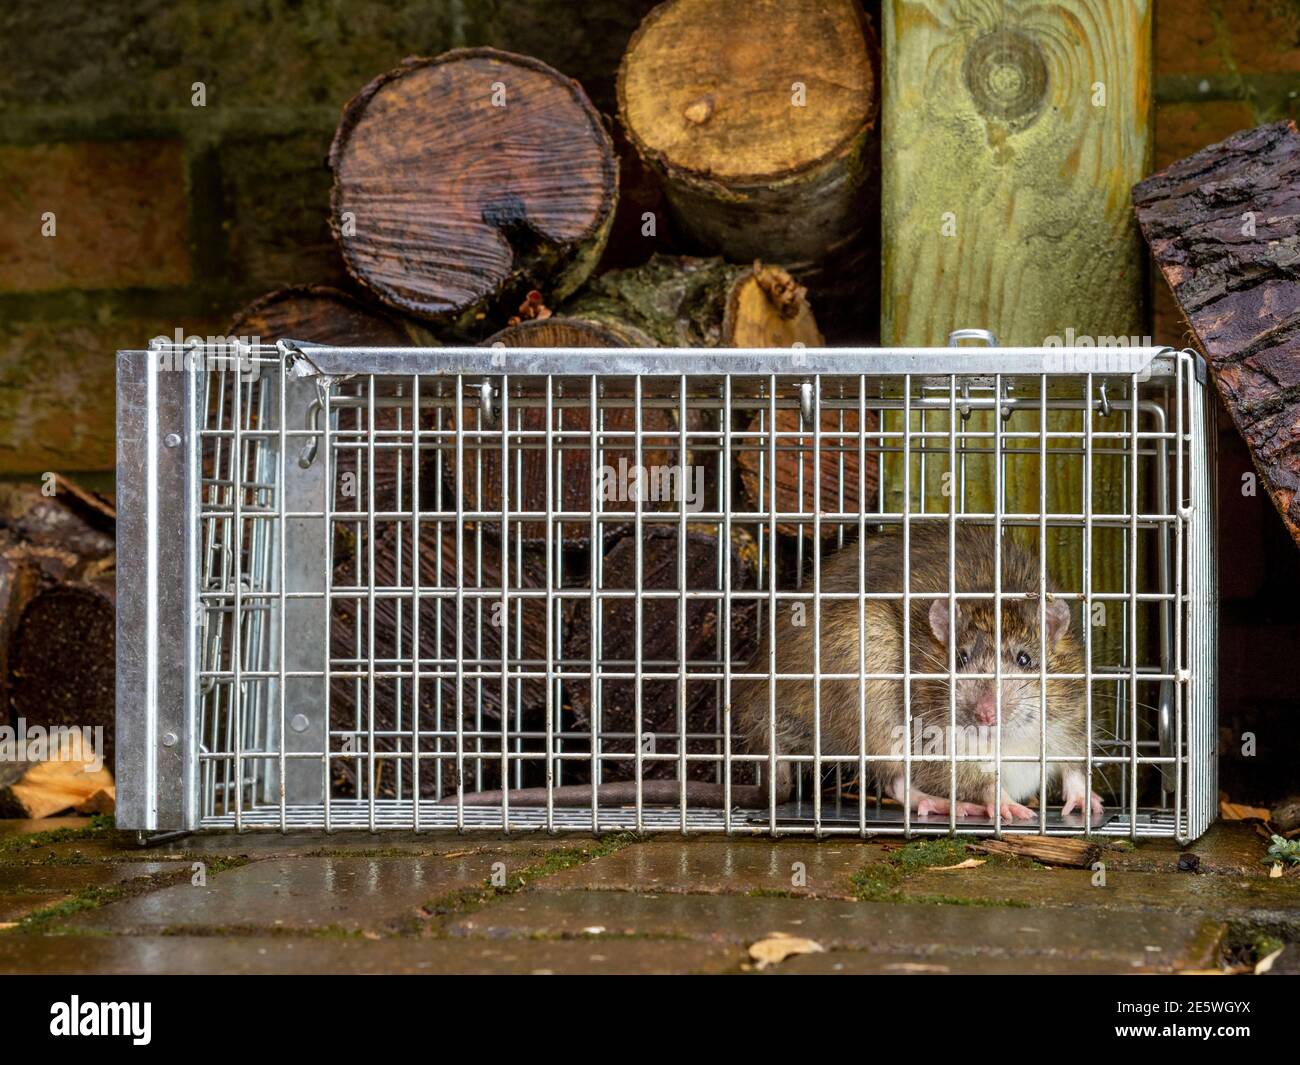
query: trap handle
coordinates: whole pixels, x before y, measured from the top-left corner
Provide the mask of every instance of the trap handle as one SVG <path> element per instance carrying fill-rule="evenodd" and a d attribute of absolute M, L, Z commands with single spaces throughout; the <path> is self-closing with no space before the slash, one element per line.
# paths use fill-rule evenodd
<path fill-rule="evenodd" d="M 998 341 L 992 331 L 979 328 L 963 328 L 949 332 L 948 341 L 948 347 L 958 347 L 963 340 L 980 340 L 990 347 L 998 347 Z"/>

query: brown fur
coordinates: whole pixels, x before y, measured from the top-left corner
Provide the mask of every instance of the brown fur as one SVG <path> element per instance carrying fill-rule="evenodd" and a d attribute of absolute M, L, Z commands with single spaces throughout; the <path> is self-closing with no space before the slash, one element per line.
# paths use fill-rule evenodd
<path fill-rule="evenodd" d="M 904 698 L 902 680 L 867 680 L 865 726 L 862 722 L 858 681 L 821 681 L 820 748 L 822 755 L 894 755 L 899 759 L 866 763 L 870 780 L 889 788 L 903 773 Z M 956 592 L 985 592 L 989 598 L 958 601 L 957 647 L 970 653 L 971 662 L 958 672 L 993 672 L 995 561 L 992 528 L 959 524 L 956 539 Z M 1050 677 L 1053 672 L 1082 672 L 1082 656 L 1062 606 L 1050 606 L 1047 695 L 1047 748 L 1049 756 L 1084 756 L 1087 744 L 1082 683 Z M 1004 792 L 1017 803 L 1039 792 L 1037 764 L 1005 762 L 1005 755 L 1039 755 L 1041 741 L 1038 678 L 1004 679 L 1001 721 Z M 927 749 L 917 728 L 939 727 L 941 761 L 912 761 L 911 788 L 947 798 L 952 788 L 946 739 L 950 715 L 948 680 L 912 681 L 913 756 Z M 859 600 L 822 600 L 820 617 L 820 667 L 823 674 L 859 672 Z M 778 680 L 774 730 L 778 755 L 811 754 L 814 748 L 814 690 L 812 680 Z M 900 600 L 867 600 L 864 610 L 866 673 L 903 673 L 903 606 Z M 1038 599 L 1002 602 L 1002 673 L 1037 673 L 1040 654 Z M 910 592 L 948 592 L 948 524 L 913 523 L 909 535 Z M 770 729 L 769 683 L 765 679 L 734 682 L 731 706 L 736 729 L 753 753 L 768 754 Z M 804 625 L 794 625 L 791 605 L 783 604 L 776 614 L 775 672 L 811 673 L 815 632 L 813 607 L 806 603 Z M 867 537 L 864 543 L 867 591 L 901 593 L 904 568 L 901 530 Z M 948 648 L 937 638 L 930 621 L 932 598 L 912 599 L 909 641 L 910 673 L 937 673 L 949 670 Z M 993 780 L 994 728 L 985 728 L 978 747 L 957 743 L 958 753 L 987 753 L 986 760 L 957 762 L 956 799 L 984 803 Z M 1004 592 L 1038 592 L 1038 560 L 1004 537 L 1001 580 Z M 822 562 L 820 588 L 823 593 L 859 591 L 859 547 L 851 544 Z M 956 724 L 959 730 L 979 729 L 972 708 L 981 688 L 991 693 L 993 680 L 957 680 Z M 766 672 L 770 643 L 765 631 L 751 672 Z M 1065 763 L 1048 763 L 1048 786 L 1059 780 Z M 1022 649 L 1031 655 L 1032 665 L 1023 669 L 1014 659 Z M 788 791 L 788 772 L 778 776 L 778 794 Z"/>

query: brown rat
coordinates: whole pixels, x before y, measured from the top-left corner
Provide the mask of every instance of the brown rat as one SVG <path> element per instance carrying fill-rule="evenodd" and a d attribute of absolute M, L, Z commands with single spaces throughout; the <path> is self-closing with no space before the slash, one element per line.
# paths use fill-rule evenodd
<path fill-rule="evenodd" d="M 773 733 L 778 756 L 812 755 L 818 716 L 822 755 L 857 755 L 863 737 L 865 754 L 886 759 L 866 762 L 869 779 L 901 802 L 905 796 L 918 815 L 948 814 L 952 780 L 950 749 L 980 758 L 956 761 L 957 816 L 994 816 L 995 802 L 1004 820 L 1036 816 L 1022 803 L 1039 792 L 1042 729 L 1039 677 L 1006 674 L 1038 674 L 1041 650 L 1038 560 L 1008 538 L 1003 538 L 1001 586 L 1005 593 L 1034 593 L 1033 599 L 1003 599 L 1001 622 L 1001 796 L 995 794 L 993 765 L 997 749 L 997 707 L 993 677 L 960 676 L 995 672 L 994 539 L 990 526 L 957 525 L 954 592 L 984 593 L 984 597 L 957 600 L 956 625 L 949 623 L 948 523 L 913 522 L 908 549 L 909 592 L 945 595 L 912 598 L 908 644 L 910 674 L 949 672 L 949 640 L 955 632 L 956 731 L 951 728 L 948 678 L 911 680 L 912 749 L 911 788 L 904 791 L 905 708 L 902 680 L 876 679 L 866 681 L 865 726 L 860 721 L 861 691 L 858 679 L 821 679 L 819 714 L 812 679 L 778 680 L 773 716 L 767 678 L 734 680 L 730 691 L 733 731 L 747 754 L 767 755 Z M 819 633 L 822 674 L 859 673 L 859 546 L 852 544 L 823 558 L 819 586 L 823 594 L 849 593 L 846 599 L 822 599 L 818 625 L 811 601 L 785 601 L 776 611 L 775 674 L 812 674 L 814 637 Z M 1063 814 L 1090 804 L 1095 817 L 1102 813 L 1101 800 L 1089 791 L 1083 764 L 1088 741 L 1082 682 L 1051 675 L 1083 672 L 1082 652 L 1070 631 L 1070 610 L 1050 589 L 1045 607 L 1047 667 L 1047 756 L 1079 758 L 1079 762 L 1048 762 L 1047 786 L 1064 794 Z M 867 599 L 863 607 L 867 673 L 903 674 L 904 629 L 902 600 Z M 900 529 L 869 536 L 862 543 L 868 592 L 903 593 L 904 545 Z M 755 808 L 787 800 L 792 789 L 791 765 L 782 763 L 766 786 L 732 785 L 731 803 Z M 721 783 L 687 782 L 687 803 L 704 807 L 721 807 L 724 797 Z M 678 803 L 681 783 L 655 779 L 640 784 L 645 803 Z M 590 806 L 593 792 L 589 784 L 552 788 L 550 797 L 556 806 Z M 634 803 L 635 781 L 599 785 L 600 804 Z M 534 805 L 546 802 L 545 787 L 510 791 L 511 804 Z M 747 673 L 767 673 L 769 636 L 765 630 Z M 500 805 L 500 791 L 465 794 L 466 805 Z M 1031 756 L 1035 761 L 1007 762 L 1007 756 Z M 921 754 L 942 754 L 942 760 L 917 760 Z"/>
<path fill-rule="evenodd" d="M 957 600 L 955 627 L 949 620 L 948 523 L 912 523 L 907 563 L 910 593 L 946 593 L 940 598 L 915 597 L 911 600 L 908 673 L 948 673 L 950 637 L 955 633 L 955 732 L 951 727 L 948 679 L 911 680 L 912 755 L 941 754 L 942 761 L 913 760 L 908 800 L 918 814 L 948 814 L 952 782 L 950 751 L 982 758 L 956 761 L 958 816 L 993 816 L 995 800 L 1004 819 L 1035 817 L 1023 803 L 1040 790 L 1041 703 L 1039 677 L 1006 674 L 1038 674 L 1041 652 L 1038 560 L 1007 537 L 1002 540 L 1001 587 L 1005 593 L 1034 593 L 1031 599 L 1003 599 L 1001 623 L 1001 713 L 1002 795 L 994 795 L 997 717 L 994 679 L 960 675 L 995 673 L 994 536 L 990 526 L 956 526 L 954 592 L 986 594 L 981 598 Z M 821 565 L 820 592 L 852 594 L 852 598 L 822 600 L 817 628 L 811 604 L 805 601 L 798 626 L 790 602 L 777 610 L 775 673 L 812 673 L 814 633 L 819 631 L 822 674 L 853 674 L 859 672 L 859 550 L 851 545 L 825 559 Z M 1083 672 L 1082 651 L 1070 632 L 1069 605 L 1050 594 L 1045 605 L 1047 669 L 1047 756 L 1077 756 L 1081 763 L 1048 762 L 1047 785 L 1064 793 L 1063 814 L 1091 803 L 1094 815 L 1101 815 L 1101 801 L 1089 792 L 1082 762 L 1088 741 L 1082 681 L 1051 676 Z M 866 681 L 865 754 L 895 758 L 867 763 L 868 779 L 898 801 L 904 800 L 905 692 L 902 680 L 876 679 Z M 820 748 L 823 754 L 856 755 L 860 744 L 860 687 L 857 679 L 820 681 Z M 867 674 L 904 673 L 903 601 L 868 599 L 863 606 Z M 777 681 L 775 733 L 778 755 L 810 755 L 814 746 L 814 688 L 812 679 Z M 751 753 L 768 754 L 770 702 L 767 679 L 735 681 L 732 688 L 733 721 Z M 900 529 L 865 538 L 865 587 L 872 593 L 903 593 L 904 545 Z M 789 793 L 788 766 L 778 767 L 777 796 Z M 764 670 L 768 636 L 765 632 L 752 673 Z M 1007 762 L 1007 756 L 1031 756 L 1032 762 Z"/>

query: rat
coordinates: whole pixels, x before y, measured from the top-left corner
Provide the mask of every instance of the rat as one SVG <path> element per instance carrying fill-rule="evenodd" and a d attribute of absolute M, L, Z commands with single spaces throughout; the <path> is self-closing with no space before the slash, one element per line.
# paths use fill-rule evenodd
<path fill-rule="evenodd" d="M 911 680 L 912 755 L 939 753 L 942 761 L 912 761 L 910 788 L 905 787 L 905 718 L 903 680 L 866 680 L 865 724 L 860 724 L 861 691 L 858 680 L 821 680 L 820 747 L 823 755 L 857 754 L 863 732 L 866 754 L 884 759 L 866 762 L 869 781 L 922 816 L 950 814 L 952 774 L 949 743 L 959 755 L 983 756 L 956 762 L 956 816 L 1017 820 L 1037 816 L 1024 802 L 1039 792 L 1042 699 L 1037 675 L 1044 646 L 1047 658 L 1047 756 L 1080 760 L 1047 762 L 1047 787 L 1063 794 L 1062 815 L 1089 808 L 1095 818 L 1103 814 L 1102 800 L 1089 788 L 1083 760 L 1088 741 L 1083 683 L 1052 674 L 1083 672 L 1083 653 L 1070 630 L 1070 608 L 1049 589 L 1045 606 L 1037 600 L 1039 560 L 1008 537 L 1001 540 L 1002 591 L 1031 594 L 1029 599 L 1003 599 L 1000 649 L 996 644 L 993 590 L 995 578 L 994 530 L 988 526 L 956 525 L 954 592 L 985 594 L 956 601 L 955 618 L 949 614 L 948 523 L 913 522 L 908 544 L 911 602 L 908 647 L 911 673 L 948 673 L 950 652 L 955 669 L 955 731 L 950 728 L 950 694 L 948 678 Z M 824 558 L 819 571 L 822 593 L 855 593 L 852 598 L 822 600 L 819 621 L 821 673 L 848 674 L 859 671 L 859 551 L 869 592 L 902 593 L 905 537 L 898 528 L 871 535 Z M 813 680 L 777 680 L 774 729 L 770 717 L 769 681 L 764 678 L 734 680 L 731 689 L 732 726 L 747 754 L 767 756 L 773 734 L 778 756 L 813 754 L 815 705 Z M 863 606 L 867 673 L 903 673 L 903 605 L 901 600 L 868 599 Z M 813 606 L 807 599 L 781 602 L 776 614 L 775 673 L 812 673 L 814 640 Z M 686 803 L 704 808 L 721 808 L 726 797 L 721 783 L 687 781 Z M 647 804 L 678 804 L 682 785 L 676 780 L 643 780 L 640 793 Z M 732 806 L 765 807 L 774 793 L 770 785 L 731 785 Z M 624 805 L 636 802 L 635 781 L 600 784 L 595 791 L 600 805 Z M 550 789 L 555 806 L 590 806 L 591 785 L 567 785 Z M 787 801 L 793 789 L 793 766 L 782 762 L 776 768 L 774 792 L 777 803 Z M 512 789 L 508 800 L 515 805 L 544 805 L 547 788 Z M 765 674 L 770 636 L 761 633 L 758 654 L 745 672 Z M 465 805 L 500 805 L 501 791 L 464 794 Z M 996 791 L 994 768 L 999 720 L 1001 729 L 1001 793 Z M 998 656 L 1002 674 L 1000 719 L 993 677 Z M 1035 761 L 1005 761 L 1007 756 L 1031 756 Z M 1046 637 L 1040 640 L 1040 604 Z"/>

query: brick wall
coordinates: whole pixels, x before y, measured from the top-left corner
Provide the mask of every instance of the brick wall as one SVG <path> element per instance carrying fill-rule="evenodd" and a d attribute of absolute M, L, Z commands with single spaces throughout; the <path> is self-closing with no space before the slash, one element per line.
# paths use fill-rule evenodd
<path fill-rule="evenodd" d="M 485 44 L 536 55 L 582 81 L 600 109 L 613 110 L 613 73 L 628 38 L 652 0 L 303 0 L 63 0 L 6 4 L 0 12 L 0 39 L 10 46 L 0 67 L 0 475 L 109 470 L 114 462 L 113 353 L 160 333 L 222 334 L 233 312 L 261 293 L 283 285 L 344 279 L 325 221 L 330 178 L 323 162 L 343 103 L 370 78 L 410 56 Z M 204 84 L 205 106 L 193 106 L 196 82 Z M 48 212 L 54 215 L 54 236 L 41 235 Z"/>

